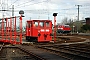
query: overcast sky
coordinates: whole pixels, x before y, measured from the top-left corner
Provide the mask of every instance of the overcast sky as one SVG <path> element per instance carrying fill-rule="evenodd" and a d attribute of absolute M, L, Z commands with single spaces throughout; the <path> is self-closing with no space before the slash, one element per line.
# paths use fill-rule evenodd
<path fill-rule="evenodd" d="M 23 19 L 23 25 L 25 25 L 25 21 L 31 19 L 47 19 L 45 20 L 49 19 L 53 21 L 53 14 L 54 12 L 58 13 L 57 19 L 57 23 L 61 23 L 62 19 L 66 17 L 69 19 L 77 19 L 77 17 L 78 13 L 77 15 L 78 8 L 77 10 L 77 5 L 80 5 L 80 20 L 86 18 L 84 17 L 89 17 L 90 15 L 90 0 L 0 0 L 0 7 L 1 5 L 0 9 L 5 9 L 11 10 L 13 4 L 14 6 L 14 11 L 15 9 L 14 15 L 16 16 L 20 15 L 18 13 L 19 10 L 22 10 L 26 13 L 24 14 L 25 16 Z M 4 13 L 5 17 L 9 17 L 13 14 L 10 12 L 4 12 Z M 3 12 L 0 12 L 0 16 L 2 19 L 2 14 Z M 3 5 L 3 8 L 2 7 Z"/>

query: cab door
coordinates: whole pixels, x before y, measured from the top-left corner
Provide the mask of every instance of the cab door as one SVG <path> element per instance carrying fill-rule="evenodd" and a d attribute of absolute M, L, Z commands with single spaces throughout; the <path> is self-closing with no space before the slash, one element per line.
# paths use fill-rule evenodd
<path fill-rule="evenodd" d="M 27 21 L 26 28 L 26 34 L 27 36 L 31 36 L 31 21 L 29 21 L 28 23 Z"/>
<path fill-rule="evenodd" d="M 52 35 L 51 37 L 52 31 L 52 23 L 50 21 L 46 21 L 45 24 L 45 36 L 44 36 L 47 41 L 51 41 L 52 39 Z"/>
<path fill-rule="evenodd" d="M 41 42 L 45 40 L 44 35 L 45 32 L 44 27 L 44 21 L 39 21 L 39 25 L 38 36 L 38 41 Z"/>

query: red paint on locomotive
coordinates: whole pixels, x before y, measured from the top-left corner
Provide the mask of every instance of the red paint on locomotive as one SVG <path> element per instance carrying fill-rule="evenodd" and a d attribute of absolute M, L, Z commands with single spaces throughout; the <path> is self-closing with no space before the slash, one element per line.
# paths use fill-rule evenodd
<path fill-rule="evenodd" d="M 31 42 L 50 42 L 52 39 L 52 35 L 51 37 L 52 31 L 52 21 L 50 20 L 28 20 L 26 24 L 26 40 L 27 40 Z"/>
<path fill-rule="evenodd" d="M 59 33 L 70 33 L 71 31 L 71 29 L 69 25 L 58 25 L 58 30 L 57 28 L 58 32 Z"/>

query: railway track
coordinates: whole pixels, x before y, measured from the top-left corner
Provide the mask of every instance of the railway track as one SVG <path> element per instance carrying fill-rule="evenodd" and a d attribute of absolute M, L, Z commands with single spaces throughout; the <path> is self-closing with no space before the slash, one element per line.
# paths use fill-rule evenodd
<path fill-rule="evenodd" d="M 30 55 L 31 55 L 37 60 L 47 60 L 43 58 L 27 50 L 23 48 L 19 47 L 18 46 L 19 49 L 29 54 Z"/>
<path fill-rule="evenodd" d="M 90 44 L 73 44 L 71 45 L 50 45 L 44 46 L 46 45 L 42 46 L 38 46 L 39 48 L 44 49 L 48 51 L 52 52 L 59 55 L 60 56 L 69 60 L 90 60 L 90 46 L 89 48 Z"/>
<path fill-rule="evenodd" d="M 21 48 L 22 47 L 12 46 L 2 46 L 4 45 L 0 46 L 1 47 L 0 50 L 0 60 L 47 60 L 31 52 Z"/>
<path fill-rule="evenodd" d="M 85 60 L 89 60 L 90 58 L 90 44 L 89 43 L 87 44 L 74 44 L 66 45 L 62 45 L 59 43 L 37 43 L 33 44 L 30 45 L 32 45 L 37 47 L 41 49 L 43 49 L 53 53 L 60 57 L 62 57 L 69 60 L 80 60 L 78 59 Z M 30 43 L 29 45 L 28 43 L 28 47 L 21 48 L 24 46 L 22 44 L 22 47 L 18 46 L 19 45 L 15 46 L 5 46 L 5 44 L 1 44 L 0 47 L 0 60 L 11 60 L 9 59 L 14 60 L 21 60 L 19 59 L 24 60 L 46 60 L 48 59 L 44 58 L 43 57 L 38 55 L 34 53 L 29 50 L 26 49 L 32 49 L 30 48 L 29 47 Z M 61 43 L 65 42 L 64 43 L 66 42 L 63 41 L 68 41 L 66 43 L 71 42 L 74 41 L 74 42 L 77 41 L 75 42 L 79 41 L 79 37 L 78 39 L 73 37 L 68 36 L 70 37 L 65 36 L 67 37 L 63 36 L 65 37 L 59 37 L 63 40 L 59 42 L 63 42 Z M 82 41 L 84 41 L 83 38 Z M 80 37 L 82 37 L 81 35 Z"/>
<path fill-rule="evenodd" d="M 4 47 L 4 42 L 3 44 L 0 44 L 0 53 L 2 49 L 3 45 Z"/>

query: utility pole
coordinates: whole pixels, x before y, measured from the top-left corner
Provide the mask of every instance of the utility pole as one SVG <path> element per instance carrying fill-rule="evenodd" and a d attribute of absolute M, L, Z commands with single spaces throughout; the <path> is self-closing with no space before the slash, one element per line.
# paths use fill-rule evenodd
<path fill-rule="evenodd" d="M 79 20 L 79 7 L 82 5 L 76 5 L 74 6 L 78 6 L 78 22 Z"/>
<path fill-rule="evenodd" d="M 4 2 L 2 0 L 1 7 L 2 5 L 2 10 L 4 10 Z M 4 11 L 2 11 L 2 16 L 4 19 Z"/>
<path fill-rule="evenodd" d="M 12 18 L 14 15 L 14 5 L 12 5 Z"/>
<path fill-rule="evenodd" d="M 12 17 L 14 17 L 14 5 L 12 5 Z M 14 30 L 14 19 L 12 19 L 12 26 L 13 28 L 12 29 Z"/>
<path fill-rule="evenodd" d="M 49 11 L 48 13 L 48 21 L 49 19 Z"/>
<path fill-rule="evenodd" d="M 81 5 L 75 5 L 75 6 L 78 6 L 78 20 L 77 23 L 79 22 L 79 8 Z M 78 26 L 77 26 L 77 33 L 78 33 Z M 77 25 L 79 25 L 77 24 Z"/>

